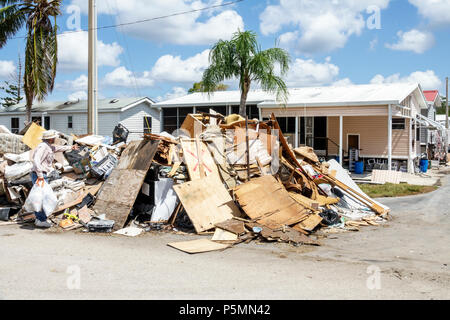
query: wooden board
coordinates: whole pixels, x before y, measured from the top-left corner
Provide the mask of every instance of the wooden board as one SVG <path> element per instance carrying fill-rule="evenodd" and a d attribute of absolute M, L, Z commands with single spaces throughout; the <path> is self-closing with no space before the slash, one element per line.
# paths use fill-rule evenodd
<path fill-rule="evenodd" d="M 142 187 L 146 174 L 150 167 L 160 141 L 141 140 L 131 142 L 123 152 L 118 164 L 106 181 L 100 191 L 93 209 L 99 214 L 106 214 L 107 218 L 115 221 L 114 230 L 123 228 L 130 212 Z"/>
<path fill-rule="evenodd" d="M 229 245 L 216 242 L 212 241 L 208 239 L 198 239 L 196 240 L 168 243 L 168 246 L 170 246 L 181 251 L 192 254 L 212 251 L 223 250 L 231 246 Z"/>
<path fill-rule="evenodd" d="M 198 135 L 206 129 L 206 126 L 192 114 L 188 114 L 182 124 L 180 128 L 184 130 L 189 134 L 191 138 L 194 138 L 196 133 Z"/>
<path fill-rule="evenodd" d="M 217 176 L 213 175 L 201 179 L 187 182 L 173 187 L 195 228 L 196 232 L 200 232 L 208 230 L 214 227 L 216 223 L 219 223 L 240 215 L 240 212 L 227 190 Z"/>
<path fill-rule="evenodd" d="M 238 235 L 225 230 L 220 228 L 216 228 L 213 236 L 211 240 L 220 242 L 229 243 L 229 242 L 233 243 L 233 242 L 238 240 Z"/>
<path fill-rule="evenodd" d="M 227 231 L 238 235 L 242 234 L 246 232 L 243 221 L 240 221 L 235 219 L 231 219 L 220 223 L 215 224 L 216 227 Z"/>
<path fill-rule="evenodd" d="M 303 206 L 298 203 L 291 198 L 285 188 L 272 176 L 264 176 L 250 181 L 237 187 L 235 190 L 236 199 L 249 217 L 257 222 L 270 228 L 276 228 L 285 225 L 293 225 L 307 218 L 308 214 L 308 210 Z"/>
<path fill-rule="evenodd" d="M 372 173 L 371 181 L 373 182 L 380 183 L 385 184 L 383 183 L 388 183 L 399 184 L 402 177 L 402 172 L 398 171 L 386 170 L 373 170 Z"/>
<path fill-rule="evenodd" d="M 22 141 L 25 144 L 31 149 L 33 149 L 37 147 L 42 141 L 42 135 L 45 130 L 46 129 L 42 127 L 33 122 L 30 126 L 23 138 Z"/>
<path fill-rule="evenodd" d="M 204 176 L 209 176 L 213 175 L 219 178 L 219 174 L 217 166 L 207 146 L 204 142 L 200 141 L 196 143 L 195 139 L 182 139 L 181 142 L 183 153 L 184 163 L 186 164 L 188 171 L 191 180 L 196 180 L 201 179 L 202 175 L 200 171 L 202 166 Z M 198 151 L 197 145 L 199 145 L 199 149 Z"/>

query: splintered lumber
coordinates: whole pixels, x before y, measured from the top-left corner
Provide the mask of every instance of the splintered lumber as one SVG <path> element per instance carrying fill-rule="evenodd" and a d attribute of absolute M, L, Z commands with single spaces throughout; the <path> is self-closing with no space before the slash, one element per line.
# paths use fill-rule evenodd
<path fill-rule="evenodd" d="M 183 156 L 185 165 L 186 164 L 191 181 L 200 179 L 204 176 L 208 176 L 213 175 L 219 178 L 219 174 L 217 166 L 213 159 L 209 150 L 206 144 L 202 141 L 198 141 L 198 139 L 182 139 L 181 144 L 183 151 Z"/>
<path fill-rule="evenodd" d="M 235 196 L 242 208 L 249 217 L 257 222 L 270 228 L 276 228 L 285 225 L 293 225 L 307 218 L 309 212 L 306 208 L 295 201 L 291 198 L 285 188 L 272 176 L 264 176 L 252 180 L 244 184 L 238 186 L 235 190 Z"/>
<path fill-rule="evenodd" d="M 131 210 L 142 187 L 146 175 L 149 169 L 158 147 L 159 141 L 144 140 L 140 141 L 132 141 L 123 152 L 118 164 L 106 181 L 99 193 L 95 204 L 93 210 L 100 214 L 105 214 L 110 219 L 115 221 L 114 230 L 123 229 Z"/>
<path fill-rule="evenodd" d="M 293 227 L 298 230 L 299 229 L 295 228 L 297 226 L 307 231 L 313 231 L 322 221 L 324 219 L 317 214 L 312 214 L 308 216 L 308 218 Z"/>
<path fill-rule="evenodd" d="M 310 238 L 304 234 L 292 228 L 288 227 L 273 229 L 263 225 L 256 223 L 246 223 L 246 225 L 250 230 L 254 227 L 259 227 L 263 230 L 258 234 L 268 241 L 278 241 L 299 244 L 315 245 L 319 246 L 320 243 Z"/>
<path fill-rule="evenodd" d="M 238 235 L 242 234 L 246 232 L 244 225 L 244 221 L 236 220 L 236 216 L 235 218 L 219 223 L 214 224 L 216 227 L 227 231 Z"/>
<path fill-rule="evenodd" d="M 300 194 L 296 192 L 290 191 L 289 193 L 290 197 L 300 204 L 309 209 L 315 211 L 319 210 L 319 206 L 320 206 L 319 202 L 315 201 Z"/>
<path fill-rule="evenodd" d="M 184 130 L 188 133 L 191 138 L 193 138 L 197 135 L 198 135 L 206 129 L 206 127 L 201 121 L 196 118 L 198 117 L 202 117 L 202 115 L 188 114 L 182 124 L 180 128 Z"/>
<path fill-rule="evenodd" d="M 212 251 L 223 250 L 230 247 L 230 245 L 217 242 L 206 239 L 198 239 L 196 240 L 177 242 L 168 243 L 168 246 L 170 246 L 181 251 L 191 254 L 207 252 Z"/>
<path fill-rule="evenodd" d="M 328 181 L 331 185 L 336 186 L 343 190 L 351 196 L 355 198 L 361 202 L 366 205 L 375 212 L 380 215 L 384 214 L 389 212 L 390 211 L 382 207 L 367 197 L 346 185 L 339 180 L 333 177 L 324 174 L 323 178 Z M 321 168 L 317 166 L 313 166 L 314 170 L 318 172 L 323 174 L 321 170 Z"/>
<path fill-rule="evenodd" d="M 230 195 L 218 177 L 219 176 L 212 175 L 204 178 L 179 184 L 173 187 L 194 226 L 197 233 L 214 228 L 215 224 L 231 219 L 235 216 L 240 216 L 241 214 Z"/>

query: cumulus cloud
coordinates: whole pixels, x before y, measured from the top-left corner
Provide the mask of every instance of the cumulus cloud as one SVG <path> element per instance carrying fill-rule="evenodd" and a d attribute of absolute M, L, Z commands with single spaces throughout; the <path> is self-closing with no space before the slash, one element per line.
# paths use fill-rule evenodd
<path fill-rule="evenodd" d="M 139 87 L 150 87 L 154 85 L 154 81 L 151 77 L 149 72 L 138 73 L 134 73 L 123 66 L 117 68 L 111 72 L 106 74 L 103 81 L 104 84 L 117 87 L 124 87 L 128 88 Z"/>
<path fill-rule="evenodd" d="M 73 80 L 66 80 L 61 83 L 57 83 L 55 87 L 60 90 L 65 90 L 72 91 L 77 90 L 75 91 L 87 90 L 88 84 L 88 79 L 87 75 L 83 74 L 84 75 L 81 75 L 77 78 Z"/>
<path fill-rule="evenodd" d="M 429 20 L 430 23 L 434 25 L 446 25 L 450 24 L 450 15 L 448 14 L 450 11 L 450 1 L 446 0 L 408 0 L 412 5 L 416 6 L 420 15 Z"/>
<path fill-rule="evenodd" d="M 286 47 L 292 48 L 299 52 L 309 54 L 331 51 L 335 49 L 344 47 L 349 37 L 353 35 L 360 35 L 367 22 L 363 15 L 369 8 L 375 8 L 384 9 L 389 5 L 389 0 L 356 0 L 336 1 L 322 0 L 310 1 L 280 0 L 279 5 L 268 5 L 260 16 L 260 26 L 261 32 L 265 35 L 275 34 L 287 27 L 293 27 L 294 31 L 287 31 L 280 35 L 280 44 Z"/>
<path fill-rule="evenodd" d="M 83 31 L 81 32 L 69 32 L 58 35 L 58 51 L 59 69 L 65 71 L 72 71 L 87 70 L 88 66 L 88 32 Z M 110 66 L 114 67 L 120 65 L 120 61 L 119 57 L 122 53 L 123 49 L 119 44 L 115 42 L 108 44 L 98 39 L 97 50 L 97 56 L 98 66 Z"/>
<path fill-rule="evenodd" d="M 403 77 L 398 73 L 385 77 L 380 74 L 378 74 L 372 78 L 370 82 L 374 84 L 388 83 L 405 82 L 416 82 L 420 84 L 424 90 L 436 89 L 441 88 L 442 82 L 433 70 L 427 70 L 425 71 L 417 71 L 413 72 L 409 75 Z"/>
<path fill-rule="evenodd" d="M 325 59 L 325 62 L 320 63 L 315 61 L 311 59 L 305 60 L 299 58 L 295 59 L 291 65 L 288 73 L 285 80 L 288 86 L 293 87 L 318 86 L 327 85 L 337 81 L 337 77 L 339 73 L 339 67 L 331 63 L 331 59 L 329 57 Z"/>
<path fill-rule="evenodd" d="M 203 72 L 208 66 L 208 60 L 209 50 L 206 50 L 191 57 L 184 59 L 180 56 L 166 55 L 161 56 L 149 70 L 142 73 L 134 74 L 123 66 L 117 68 L 113 71 L 105 75 L 104 84 L 121 87 L 135 87 L 137 83 L 137 87 L 149 87 L 153 86 L 155 82 L 167 82 L 191 84 L 194 82 L 201 80 Z"/>
<path fill-rule="evenodd" d="M 13 61 L 1 60 L 0 61 L 0 78 L 6 78 L 10 76 L 15 72 L 16 68 Z"/>
<path fill-rule="evenodd" d="M 401 31 L 397 32 L 398 39 L 397 43 L 391 44 L 386 44 L 385 46 L 393 50 L 406 51 L 411 51 L 416 53 L 421 54 L 429 49 L 434 46 L 435 40 L 433 34 L 429 32 L 424 32 L 414 29 L 407 32 Z"/>
<path fill-rule="evenodd" d="M 186 95 L 188 93 L 186 89 L 182 87 L 173 87 L 172 89 L 163 96 L 158 96 L 156 99 L 156 101 L 163 101 L 173 99 Z"/>
<path fill-rule="evenodd" d="M 186 44 L 209 44 L 219 39 L 226 39 L 230 38 L 231 34 L 239 29 L 244 30 L 244 23 L 242 18 L 236 11 L 229 9 L 218 10 L 200 11 L 147 22 L 124 26 L 119 28 L 122 32 L 136 37 L 161 43 Z M 165 16 L 172 13 L 178 13 L 207 7 L 213 5 L 223 3 L 223 0 L 198 0 L 194 1 L 190 0 L 153 0 L 150 4 L 148 0 L 129 0 L 125 1 L 111 0 L 104 0 L 98 2 L 98 10 L 99 14 L 104 14 L 111 15 L 116 19 L 116 23 L 124 23 L 148 19 L 154 17 Z M 82 9 L 82 12 L 87 13 L 87 1 L 83 0 L 72 0 L 72 4 L 77 5 Z"/>
<path fill-rule="evenodd" d="M 68 101 L 86 100 L 87 100 L 87 92 L 85 91 L 78 91 L 73 93 L 69 95 L 68 96 Z"/>

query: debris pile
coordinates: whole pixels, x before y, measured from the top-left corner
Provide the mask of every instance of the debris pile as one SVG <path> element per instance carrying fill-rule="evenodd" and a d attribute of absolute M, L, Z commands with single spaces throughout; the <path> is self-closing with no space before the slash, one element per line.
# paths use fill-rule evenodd
<path fill-rule="evenodd" d="M 254 240 L 284 242 L 296 245 L 319 245 L 317 230 L 323 233 L 341 230 L 357 230 L 364 225 L 377 225 L 388 217 L 389 208 L 371 199 L 359 189 L 343 168 L 334 160 L 321 163 L 312 149 L 307 147 L 294 149 L 289 146 L 274 115 L 269 121 L 248 120 L 236 115 L 225 117 L 219 114 L 188 114 L 176 135 L 165 134 L 144 134 L 143 139 L 125 144 L 127 129 L 119 126 L 113 133 L 115 146 L 105 142 L 105 137 L 90 136 L 67 139 L 60 143 L 76 143 L 83 147 L 77 152 L 67 152 L 57 167 L 54 179 L 49 183 L 58 197 L 58 206 L 52 214 L 54 222 L 66 230 L 81 228 L 86 231 L 113 232 L 134 237 L 142 232 L 154 230 L 182 233 L 212 234 L 212 238 L 171 243 L 167 245 L 189 253 L 195 253 L 225 249 L 237 244 Z M 8 202 L 15 203 L 17 209 L 23 204 L 31 185 L 19 180 L 31 170 L 25 154 L 10 151 L 2 156 L 5 160 L 0 164 L 0 170 Z M 22 222 L 33 214 L 22 208 L 15 220 Z M 21 150 L 20 141 L 9 136 L 9 149 Z"/>

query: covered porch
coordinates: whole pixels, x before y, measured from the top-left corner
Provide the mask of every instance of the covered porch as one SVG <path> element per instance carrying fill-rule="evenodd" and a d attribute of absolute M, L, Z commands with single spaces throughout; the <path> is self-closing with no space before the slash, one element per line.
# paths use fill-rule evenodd
<path fill-rule="evenodd" d="M 260 111 L 260 119 L 269 118 L 273 112 L 280 122 L 280 126 L 292 147 L 307 146 L 312 147 L 318 155 L 326 159 L 335 158 L 344 166 L 352 170 L 352 160 L 354 161 L 354 150 L 358 150 L 356 157 L 365 162 L 365 168 L 388 169 L 414 172 L 413 160 L 420 154 L 420 144 L 416 140 L 415 127 L 415 120 L 411 116 L 411 109 L 402 105 L 375 105 L 369 106 L 353 105 L 331 106 L 298 106 L 280 107 L 259 105 Z"/>

